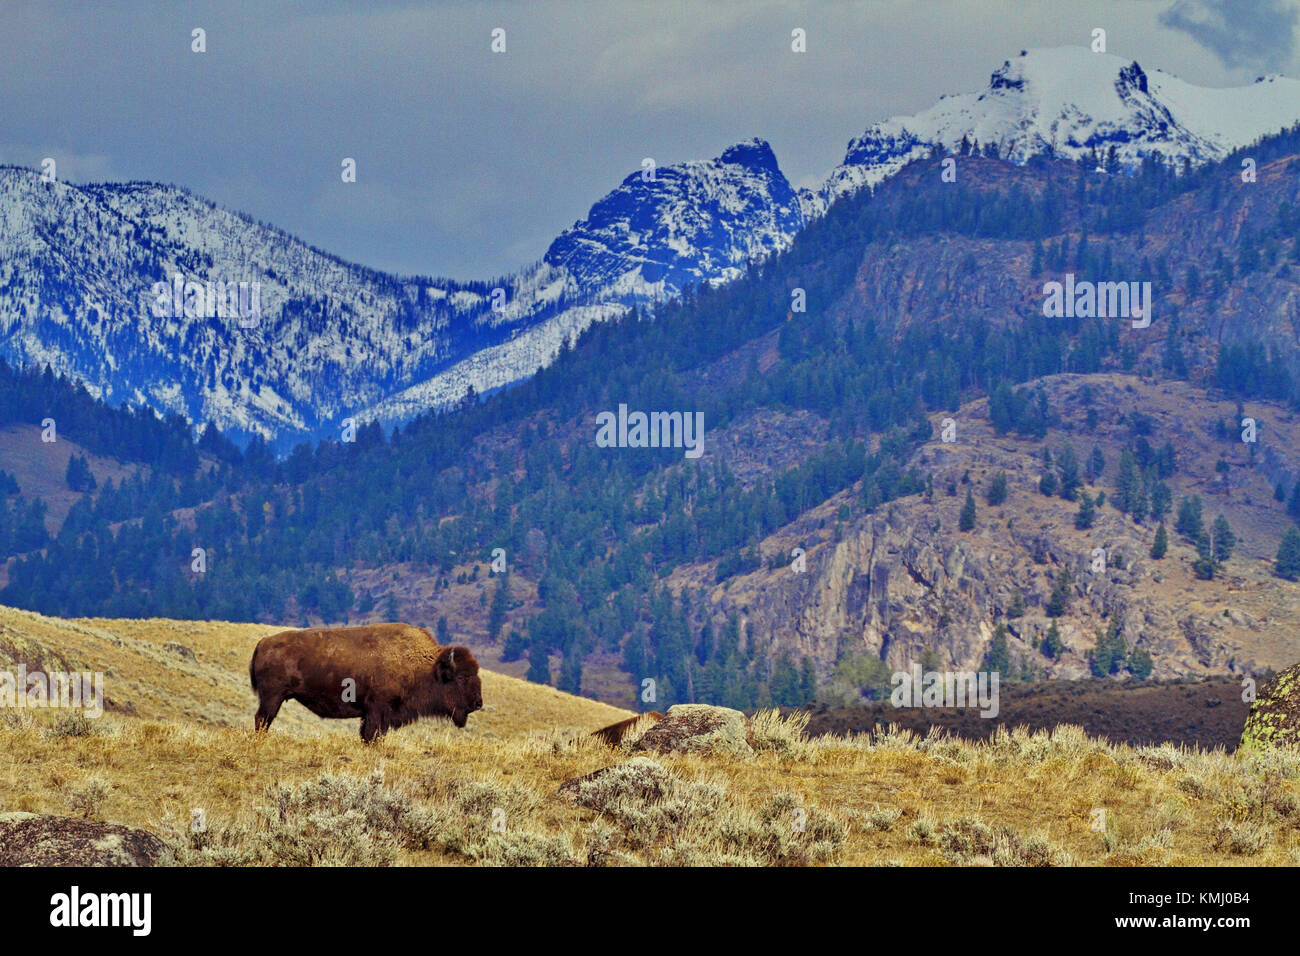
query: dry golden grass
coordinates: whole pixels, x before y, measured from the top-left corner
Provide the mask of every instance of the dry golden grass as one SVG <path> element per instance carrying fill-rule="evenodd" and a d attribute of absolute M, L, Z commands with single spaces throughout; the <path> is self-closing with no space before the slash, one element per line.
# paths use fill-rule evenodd
<path fill-rule="evenodd" d="M 246 683 L 247 652 L 267 627 L 181 622 L 59 621 L 0 608 L 0 641 L 44 642 L 67 659 L 109 667 L 108 690 L 133 703 L 139 716 L 111 712 L 89 726 L 49 712 L 0 713 L 0 808 L 103 818 L 152 829 L 173 841 L 183 862 L 464 864 L 651 863 L 835 863 L 865 865 L 1294 865 L 1300 861 L 1300 753 L 1253 757 L 1177 749 L 1114 747 L 1067 726 L 1048 733 L 1006 732 L 980 745 L 901 732 L 806 740 L 800 720 L 761 715 L 756 721 L 760 752 L 750 760 L 688 755 L 634 759 L 655 783 L 655 799 L 608 779 L 576 802 L 555 795 L 563 782 L 635 758 L 579 734 L 625 716 L 616 709 L 494 675 L 485 676 L 486 712 L 474 715 L 466 732 L 439 721 L 422 721 L 364 747 L 352 721 L 323 722 L 302 711 L 260 736 L 248 728 L 254 698 Z M 162 648 L 171 639 L 194 649 L 197 664 Z M 203 810 L 207 830 L 188 832 L 193 810 Z M 1105 810 L 1105 833 L 1094 830 L 1098 810 Z"/>

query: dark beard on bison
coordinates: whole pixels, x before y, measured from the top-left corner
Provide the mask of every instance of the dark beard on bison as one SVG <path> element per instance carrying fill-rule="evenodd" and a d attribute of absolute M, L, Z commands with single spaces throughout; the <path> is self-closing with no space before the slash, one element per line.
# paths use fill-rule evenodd
<path fill-rule="evenodd" d="M 459 710 L 454 710 L 452 714 L 452 720 L 456 727 L 463 728 L 467 725 L 468 714 L 466 712 Z"/>

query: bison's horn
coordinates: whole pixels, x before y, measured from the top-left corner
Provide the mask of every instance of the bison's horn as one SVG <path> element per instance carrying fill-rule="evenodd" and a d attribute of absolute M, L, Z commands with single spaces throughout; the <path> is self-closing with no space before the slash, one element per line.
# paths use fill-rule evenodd
<path fill-rule="evenodd" d="M 455 663 L 454 657 L 455 653 L 454 648 L 449 651 L 448 660 L 449 658 L 449 663 L 454 669 Z"/>

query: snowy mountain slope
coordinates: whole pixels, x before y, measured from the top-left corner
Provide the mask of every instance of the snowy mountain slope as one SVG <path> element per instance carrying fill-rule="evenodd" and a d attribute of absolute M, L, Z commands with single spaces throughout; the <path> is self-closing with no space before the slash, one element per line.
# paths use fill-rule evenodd
<path fill-rule="evenodd" d="M 450 330 L 472 311 L 448 303 L 449 294 L 477 291 L 452 282 L 436 285 L 394 278 L 343 262 L 282 233 L 217 207 L 177 188 L 147 184 L 78 187 L 44 180 L 27 169 L 0 168 L 0 355 L 12 362 L 47 365 L 83 380 L 91 391 L 115 402 L 143 403 L 241 433 L 303 434 L 360 400 L 379 400 L 395 382 L 422 376 L 442 362 L 457 340 Z M 176 275 L 184 280 L 258 283 L 260 316 L 246 328 L 237 316 L 159 314 L 154 283 L 169 284 Z"/>
<path fill-rule="evenodd" d="M 995 147 L 999 156 L 1021 163 L 1040 153 L 1080 160 L 1095 151 L 1102 158 L 1113 145 L 1118 161 L 1131 164 L 1158 151 L 1163 157 L 1198 163 L 1214 159 L 1300 120 L 1300 81 L 1270 75 L 1247 87 L 1216 89 L 1197 87 L 1159 70 L 1146 71 L 1137 63 L 1082 47 L 1029 50 L 995 69 L 985 90 L 947 97 L 915 116 L 897 116 L 874 125 L 849 143 L 844 162 L 833 171 L 818 196 L 817 211 L 844 194 L 881 182 L 908 162 L 933 150 L 957 153 L 963 138 Z"/>
<path fill-rule="evenodd" d="M 143 403 L 240 434 L 260 434 L 281 444 L 334 432 L 345 416 L 395 421 L 460 398 L 470 386 L 481 393 L 523 378 L 552 361 L 565 340 L 637 302 L 673 297 L 689 282 L 725 282 L 742 273 L 748 260 L 786 246 L 803 223 L 797 200 L 766 143 L 755 141 L 734 147 L 717 160 L 660 168 L 651 182 L 634 175 L 555 241 L 542 262 L 498 281 L 470 282 L 395 277 L 342 261 L 281 232 L 173 187 L 138 183 L 81 187 L 46 181 L 28 169 L 0 168 L 0 357 L 21 364 L 44 364 L 79 378 L 109 401 Z M 175 275 L 183 281 L 257 284 L 261 313 L 254 324 L 235 315 L 158 313 L 156 283 L 171 284 Z"/>

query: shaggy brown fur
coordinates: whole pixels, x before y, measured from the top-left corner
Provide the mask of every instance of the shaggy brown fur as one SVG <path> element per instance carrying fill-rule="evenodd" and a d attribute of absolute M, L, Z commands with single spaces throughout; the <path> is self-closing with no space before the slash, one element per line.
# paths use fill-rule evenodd
<path fill-rule="evenodd" d="M 470 713 L 482 709 L 482 693 L 477 661 L 467 647 L 440 647 L 427 630 L 399 622 L 364 626 L 283 631 L 260 640 L 250 662 L 250 681 L 260 700 L 254 723 L 258 730 L 268 730 L 284 700 L 295 699 L 322 718 L 362 718 L 360 733 L 365 741 L 424 716 L 446 716 L 463 729 Z"/>
<path fill-rule="evenodd" d="M 591 736 L 598 737 L 612 747 L 617 747 L 625 736 L 641 721 L 656 722 L 663 719 L 664 715 L 658 712 L 648 712 L 615 723 L 594 732 Z"/>

